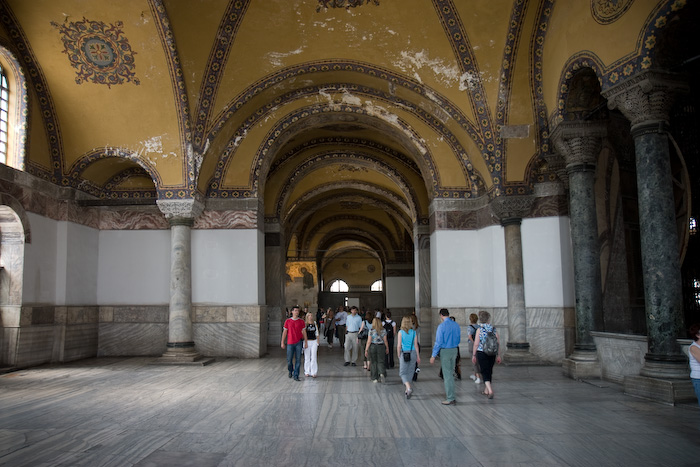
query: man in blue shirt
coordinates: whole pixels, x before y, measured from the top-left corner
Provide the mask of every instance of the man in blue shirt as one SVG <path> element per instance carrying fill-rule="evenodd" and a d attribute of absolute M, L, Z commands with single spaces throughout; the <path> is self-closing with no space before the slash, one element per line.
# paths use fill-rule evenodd
<path fill-rule="evenodd" d="M 442 322 L 437 329 L 435 342 L 431 356 L 430 363 L 434 364 L 435 358 L 440 355 L 441 366 L 444 377 L 444 384 L 446 392 L 446 399 L 441 403 L 444 405 L 456 405 L 454 389 L 454 370 L 461 334 L 460 326 L 456 322 L 449 319 L 449 311 L 444 308 L 440 310 L 440 315 Z"/>
<path fill-rule="evenodd" d="M 358 308 L 355 306 L 351 306 L 351 315 L 347 316 L 346 320 L 347 330 L 344 355 L 345 361 L 345 367 L 352 362 L 352 366 L 356 366 L 356 361 L 360 352 L 358 340 L 358 332 L 362 323 L 362 317 L 358 315 Z"/>

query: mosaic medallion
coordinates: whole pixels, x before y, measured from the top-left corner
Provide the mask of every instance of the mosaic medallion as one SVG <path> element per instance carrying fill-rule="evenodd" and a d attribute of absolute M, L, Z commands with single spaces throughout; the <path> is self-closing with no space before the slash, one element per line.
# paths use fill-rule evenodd
<path fill-rule="evenodd" d="M 54 22 L 50 23 L 59 30 L 64 47 L 63 53 L 67 54 L 71 64 L 76 70 L 76 83 L 81 84 L 88 81 L 99 84 L 104 84 L 108 86 L 132 82 L 137 85 L 141 83 L 135 75 L 134 52 L 131 48 L 127 39 L 123 34 L 121 21 L 111 24 L 98 21 L 90 21 L 83 17 L 83 21 L 60 24 Z"/>
<path fill-rule="evenodd" d="M 634 0 L 591 0 L 591 9 L 594 19 L 601 24 L 611 24 L 621 17 L 630 7 Z"/>

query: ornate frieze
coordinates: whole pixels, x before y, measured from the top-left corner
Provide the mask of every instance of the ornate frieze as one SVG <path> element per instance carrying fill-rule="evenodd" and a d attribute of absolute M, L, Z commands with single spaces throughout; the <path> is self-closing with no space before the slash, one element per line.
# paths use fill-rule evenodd
<path fill-rule="evenodd" d="M 530 213 L 534 204 L 535 198 L 532 196 L 501 196 L 494 199 L 490 204 L 491 209 L 494 215 L 503 223 L 513 219 L 521 219 L 527 217 Z"/>
<path fill-rule="evenodd" d="M 600 93 L 608 100 L 608 108 L 613 109 L 617 108 L 630 120 L 633 132 L 636 126 L 657 122 L 668 122 L 669 114 L 675 95 L 687 92 L 689 88 L 688 84 L 681 79 L 679 75 L 657 70 L 650 70 L 642 72 Z"/>

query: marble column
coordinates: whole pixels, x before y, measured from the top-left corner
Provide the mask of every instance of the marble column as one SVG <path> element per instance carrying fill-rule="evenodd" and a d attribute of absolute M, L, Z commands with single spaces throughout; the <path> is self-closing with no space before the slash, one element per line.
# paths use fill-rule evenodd
<path fill-rule="evenodd" d="M 668 402 L 674 402 L 687 398 L 688 368 L 687 358 L 682 354 L 677 339 L 683 332 L 682 295 L 679 237 L 675 220 L 675 208 L 669 150 L 669 112 L 675 95 L 687 91 L 687 84 L 671 74 L 650 69 L 607 90 L 603 94 L 608 100 L 609 108 L 617 108 L 631 121 L 631 131 L 635 145 L 639 215 L 648 345 L 648 349 L 640 377 L 625 378 L 625 392 Z"/>
<path fill-rule="evenodd" d="M 195 343 L 193 339 L 192 309 L 191 246 L 191 229 L 196 218 L 203 211 L 203 203 L 198 199 L 179 199 L 177 200 L 158 200 L 157 205 L 169 221 L 171 229 L 171 255 L 169 320 L 167 349 L 165 354 L 154 363 L 163 364 L 193 364 L 204 365 L 214 360 L 202 357 L 195 349 Z"/>
<path fill-rule="evenodd" d="M 597 159 L 602 147 L 602 139 L 606 134 L 606 122 L 596 121 L 575 121 L 560 123 L 552 134 L 552 139 L 565 164 L 569 187 L 570 222 L 574 265 L 576 336 L 573 354 L 563 360 L 563 369 L 565 374 L 575 379 L 600 377 L 600 365 L 591 331 L 599 330 L 602 325 L 602 286 L 600 266 L 600 250 L 597 223 L 594 186 Z"/>
<path fill-rule="evenodd" d="M 430 258 L 430 230 L 429 226 L 416 225 L 414 228 L 414 252 L 415 276 L 416 312 L 421 328 L 430 329 L 431 307 L 431 281 Z M 421 343 L 425 344 L 425 338 L 421 335 Z M 428 324 L 425 324 L 426 319 Z"/>
<path fill-rule="evenodd" d="M 280 229 L 280 223 L 265 223 L 265 296 L 267 308 L 268 335 L 267 346 L 279 346 L 285 315 L 285 272 L 286 268 L 284 243 Z"/>
<path fill-rule="evenodd" d="M 522 218 L 526 217 L 530 212 L 534 203 L 534 198 L 530 196 L 516 196 L 506 197 L 502 196 L 494 199 L 491 203 L 491 210 L 500 221 L 504 229 L 506 260 L 507 295 L 508 309 L 508 340 L 503 358 L 505 364 L 519 365 L 535 364 L 539 362 L 538 358 L 530 352 L 530 345 L 527 338 L 527 320 L 524 285 L 524 274 L 522 250 L 521 228 Z"/>

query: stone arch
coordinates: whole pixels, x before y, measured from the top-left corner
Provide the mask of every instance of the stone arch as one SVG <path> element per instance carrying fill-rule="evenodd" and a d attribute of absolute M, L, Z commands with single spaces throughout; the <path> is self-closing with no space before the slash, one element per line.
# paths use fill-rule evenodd
<path fill-rule="evenodd" d="M 30 242 L 31 237 L 28 219 L 26 213 L 18 200 L 6 193 L 0 193 L 0 329 L 1 333 L 0 338 L 0 364 L 12 366 L 16 363 L 16 344 L 19 337 L 19 331 L 22 301 L 24 265 L 24 244 Z"/>

